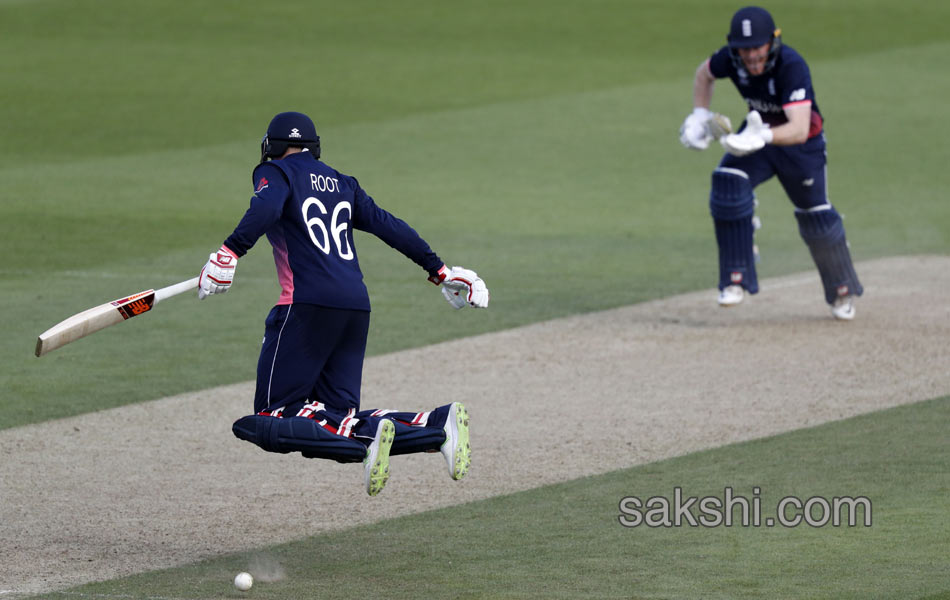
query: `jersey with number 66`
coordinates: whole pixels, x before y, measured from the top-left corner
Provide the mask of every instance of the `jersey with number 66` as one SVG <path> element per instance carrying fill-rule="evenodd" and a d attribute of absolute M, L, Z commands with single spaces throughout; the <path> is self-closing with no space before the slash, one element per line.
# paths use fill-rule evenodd
<path fill-rule="evenodd" d="M 258 165 L 253 174 L 255 189 L 249 208 L 234 231 L 223 243 L 241 257 L 265 234 L 272 246 L 281 290 L 278 305 L 305 303 L 333 308 L 370 310 L 370 304 L 353 241 L 353 228 L 374 234 L 433 275 L 443 263 L 416 231 L 403 221 L 377 206 L 354 178 L 341 173 L 315 158 L 307 150 Z"/>

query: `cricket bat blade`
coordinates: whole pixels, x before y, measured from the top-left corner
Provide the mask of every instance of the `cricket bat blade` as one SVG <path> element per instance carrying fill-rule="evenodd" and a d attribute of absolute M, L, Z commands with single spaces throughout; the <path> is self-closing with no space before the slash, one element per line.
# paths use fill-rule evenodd
<path fill-rule="evenodd" d="M 157 290 L 150 289 L 94 307 L 74 315 L 55 325 L 38 336 L 34 355 L 39 357 L 76 340 L 149 311 L 160 301 L 196 288 L 198 284 L 198 277 L 197 277 Z"/>

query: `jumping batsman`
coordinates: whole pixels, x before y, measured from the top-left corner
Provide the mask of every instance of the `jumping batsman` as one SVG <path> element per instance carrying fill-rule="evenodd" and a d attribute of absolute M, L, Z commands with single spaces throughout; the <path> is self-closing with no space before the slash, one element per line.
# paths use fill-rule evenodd
<path fill-rule="evenodd" d="M 238 261 L 265 234 L 272 247 L 282 294 L 265 320 L 265 335 L 258 363 L 253 414 L 234 422 L 233 434 L 268 451 L 281 453 L 300 452 L 305 457 L 364 463 L 364 483 L 370 496 L 379 494 L 389 477 L 389 455 L 442 451 L 452 479 L 461 479 L 471 466 L 467 410 L 459 401 L 428 411 L 360 410 L 361 377 L 371 309 L 353 241 L 353 229 L 372 233 L 422 267 L 454 308 L 487 308 L 490 293 L 475 272 L 458 267 L 448 268 L 412 227 L 378 206 L 353 177 L 343 174 L 320 160 L 320 145 L 314 124 L 305 113 L 287 112 L 274 116 L 262 141 L 261 161 L 251 175 L 255 190 L 248 210 L 218 251 L 212 253 L 200 274 L 198 298 L 229 291 Z"/>
<path fill-rule="evenodd" d="M 726 307 L 741 303 L 746 293 L 758 293 L 753 236 L 756 225 L 754 188 L 776 175 L 794 206 L 799 231 L 818 268 L 827 301 L 835 318 L 845 321 L 855 318 L 854 300 L 864 292 L 854 270 L 842 218 L 827 198 L 825 141 L 822 115 L 817 105 L 808 66 L 798 52 L 782 43 L 780 33 L 766 9 L 748 6 L 734 13 L 726 44 L 696 68 L 693 90 L 693 110 L 680 129 L 680 141 L 688 148 L 703 150 L 717 137 L 727 152 L 712 175 L 710 205 L 719 251 L 719 305 Z M 738 134 L 723 131 L 720 118 L 709 110 L 716 78 L 730 78 L 751 110 Z"/>

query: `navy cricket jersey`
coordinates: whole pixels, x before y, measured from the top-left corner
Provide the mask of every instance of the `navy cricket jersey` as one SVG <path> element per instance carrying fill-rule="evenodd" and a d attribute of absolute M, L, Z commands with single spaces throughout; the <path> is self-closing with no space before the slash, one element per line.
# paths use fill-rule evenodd
<path fill-rule="evenodd" d="M 307 303 L 326 307 L 370 311 L 370 304 L 353 241 L 353 228 L 372 233 L 434 275 L 443 263 L 416 231 L 403 221 L 377 206 L 354 178 L 341 173 L 315 158 L 307 150 L 256 166 L 253 175 L 255 190 L 249 208 L 232 234 L 225 240 L 224 245 L 240 257 L 247 253 L 260 237 L 265 234 L 272 246 L 281 292 L 278 304 Z"/>
<path fill-rule="evenodd" d="M 788 46 L 783 45 L 779 50 L 779 54 L 773 67 L 760 76 L 750 76 L 744 68 L 738 68 L 734 65 L 729 47 L 724 46 L 711 56 L 706 65 L 714 78 L 730 78 L 746 102 L 750 110 L 758 111 L 765 122 L 773 127 L 788 122 L 784 112 L 785 107 L 806 104 L 811 105 L 811 121 L 808 138 L 813 138 L 822 132 L 823 120 L 816 102 L 809 69 L 805 61 L 798 52 Z"/>

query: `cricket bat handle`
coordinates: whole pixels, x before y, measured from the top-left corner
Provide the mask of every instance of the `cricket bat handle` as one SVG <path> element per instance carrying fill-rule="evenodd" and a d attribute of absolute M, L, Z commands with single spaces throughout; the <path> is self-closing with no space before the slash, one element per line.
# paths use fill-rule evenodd
<path fill-rule="evenodd" d="M 194 277 L 194 278 L 184 281 L 178 283 L 155 291 L 155 303 L 174 296 L 198 288 L 199 277 Z"/>

